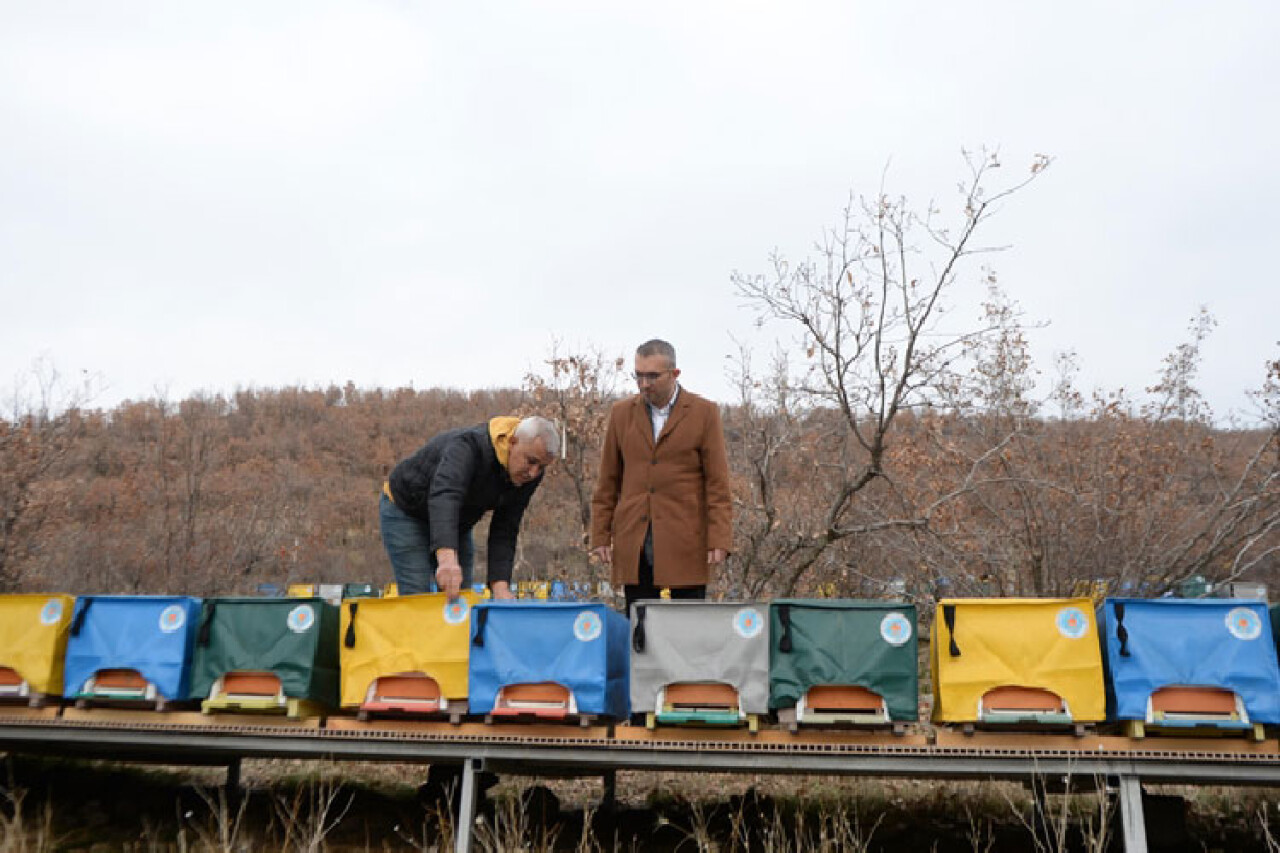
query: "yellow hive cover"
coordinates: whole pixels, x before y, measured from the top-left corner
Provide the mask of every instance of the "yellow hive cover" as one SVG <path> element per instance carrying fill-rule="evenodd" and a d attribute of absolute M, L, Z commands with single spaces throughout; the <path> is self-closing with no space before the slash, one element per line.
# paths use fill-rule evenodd
<path fill-rule="evenodd" d="M 1101 651 L 1091 599 L 1081 597 L 1050 599 L 943 599 L 937 603 L 931 641 L 931 654 L 934 700 L 932 718 L 935 722 L 978 722 L 979 701 L 987 691 L 997 687 L 1012 686 L 1047 689 L 1065 700 L 1074 722 L 1099 722 L 1105 718 L 1105 691 Z M 951 625 L 946 615 L 949 607 L 954 615 Z"/>
<path fill-rule="evenodd" d="M 443 592 L 381 598 L 349 599 L 342 604 L 340 633 L 341 703 L 343 707 L 357 707 L 365 701 L 368 688 L 379 677 L 409 672 L 422 672 L 436 680 L 445 698 L 455 700 L 467 699 L 471 612 L 478 598 L 472 591 L 463 591 L 459 600 L 451 604 Z"/>
<path fill-rule="evenodd" d="M 63 691 L 63 664 L 75 599 L 68 595 L 10 594 L 0 596 L 0 666 L 13 669 L 27 682 L 31 691 L 46 694 L 61 695 Z"/>

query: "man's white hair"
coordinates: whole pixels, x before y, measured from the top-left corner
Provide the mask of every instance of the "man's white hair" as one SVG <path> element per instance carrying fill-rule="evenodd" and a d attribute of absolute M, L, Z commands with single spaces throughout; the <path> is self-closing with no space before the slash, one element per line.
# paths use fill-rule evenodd
<path fill-rule="evenodd" d="M 559 456 L 561 445 L 560 434 L 555 422 L 544 417 L 538 416 L 530 416 L 521 419 L 513 434 L 522 442 L 542 439 L 546 450 L 553 458 Z"/>

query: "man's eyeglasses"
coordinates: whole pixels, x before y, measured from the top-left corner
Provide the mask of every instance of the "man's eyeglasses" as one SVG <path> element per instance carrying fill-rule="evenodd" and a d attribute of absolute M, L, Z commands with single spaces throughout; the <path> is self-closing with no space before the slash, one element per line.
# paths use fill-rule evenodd
<path fill-rule="evenodd" d="M 669 369 L 658 372 L 637 372 L 633 374 L 636 382 L 641 385 L 654 383 L 666 374 L 672 371 Z"/>

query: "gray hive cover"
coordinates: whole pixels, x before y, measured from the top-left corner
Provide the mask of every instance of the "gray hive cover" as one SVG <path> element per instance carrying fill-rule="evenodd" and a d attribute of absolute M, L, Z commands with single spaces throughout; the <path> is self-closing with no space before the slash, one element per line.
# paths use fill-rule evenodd
<path fill-rule="evenodd" d="M 633 713 L 656 711 L 658 690 L 668 684 L 680 682 L 723 682 L 737 689 L 745 714 L 764 714 L 768 712 L 769 666 L 769 617 L 767 604 L 754 602 L 718 602 L 666 600 L 636 602 L 632 610 L 631 703 Z"/>

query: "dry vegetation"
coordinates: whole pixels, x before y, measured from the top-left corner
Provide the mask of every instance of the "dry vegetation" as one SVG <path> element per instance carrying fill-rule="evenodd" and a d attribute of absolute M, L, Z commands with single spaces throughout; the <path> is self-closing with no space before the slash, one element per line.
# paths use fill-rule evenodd
<path fill-rule="evenodd" d="M 490 792 L 473 837 L 482 851 L 813 851 L 937 851 L 941 853 L 1098 853 L 1114 849 L 1119 831 L 1114 798 L 1088 787 L 1070 795 L 1048 793 L 1042 818 L 1037 816 L 1033 791 L 1019 784 L 763 776 L 701 776 L 696 786 L 681 774 L 620 773 L 616 808 L 601 809 L 599 781 L 506 779 Z M 423 769 L 396 765 L 323 765 L 286 762 L 246 762 L 242 798 L 228 800 L 216 771 L 122 768 L 108 764 L 9 759 L 0 791 L 0 852 L 35 853 L 58 850 L 162 852 L 167 851 L 433 851 L 450 849 L 451 819 L 442 804 L 422 800 L 416 787 Z M 1274 851 L 1277 819 L 1273 799 L 1264 792 L 1225 788 L 1151 789 L 1148 832 L 1151 849 L 1166 851 Z M 1170 800 L 1187 797 L 1186 819 Z"/>
<path fill-rule="evenodd" d="M 725 408 L 736 504 L 737 551 L 716 581 L 718 593 L 735 596 L 823 595 L 876 597 L 898 590 L 924 606 L 939 594 L 1069 594 L 1083 581 L 1110 580 L 1113 589 L 1157 594 L 1186 578 L 1275 580 L 1280 516 L 1280 443 L 1274 423 L 1242 430 L 1110 404 L 1053 418 L 935 410 L 897 414 L 871 479 L 851 495 L 846 474 L 867 460 L 845 420 L 832 408 L 765 407 L 749 400 Z M 568 420 L 571 455 L 549 475 L 531 507 L 521 535 L 517 579 L 600 580 L 605 573 L 588 563 L 583 543 L 584 515 L 607 396 L 595 394 L 586 380 L 552 373 L 562 387 L 534 377 L 520 390 L 479 392 L 288 388 L 182 400 L 129 402 L 110 410 L 27 411 L 0 423 L 0 591 L 137 592 L 209 595 L 248 593 L 264 582 L 384 582 L 391 579 L 377 530 L 376 495 L 389 468 L 437 430 L 512 411 L 542 410 Z M 591 359 L 556 356 L 552 371 Z"/>

